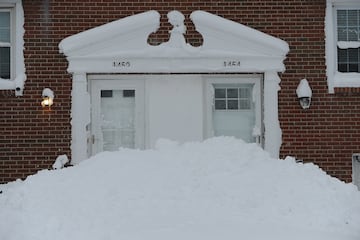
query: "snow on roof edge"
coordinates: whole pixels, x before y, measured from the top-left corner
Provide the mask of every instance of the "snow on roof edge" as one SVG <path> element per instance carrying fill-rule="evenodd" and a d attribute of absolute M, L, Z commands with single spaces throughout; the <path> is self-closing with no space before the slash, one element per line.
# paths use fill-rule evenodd
<path fill-rule="evenodd" d="M 232 33 L 237 35 L 241 35 L 241 38 L 245 38 L 252 41 L 256 41 L 262 44 L 267 45 L 273 48 L 279 49 L 284 56 L 289 52 L 289 47 L 288 43 L 280 39 L 255 29 L 249 27 L 237 22 L 227 19 L 221 17 L 211 13 L 199 10 L 198 10 L 191 13 L 190 17 L 193 22 L 198 32 L 198 26 L 204 25 L 213 28 L 215 28 L 221 31 L 224 31 L 224 26 L 227 25 L 227 33 L 230 29 Z"/>
<path fill-rule="evenodd" d="M 107 39 L 117 35 L 119 35 L 129 31 L 132 27 L 141 25 L 143 26 L 152 25 L 152 32 L 156 32 L 160 25 L 160 14 L 154 10 L 149 11 L 145 12 L 123 18 L 113 21 L 82 32 L 76 34 L 68 37 L 62 40 L 59 44 L 59 52 L 68 55 L 69 52 L 100 41 L 105 38 Z M 117 31 L 113 31 L 114 28 L 120 29 Z"/>

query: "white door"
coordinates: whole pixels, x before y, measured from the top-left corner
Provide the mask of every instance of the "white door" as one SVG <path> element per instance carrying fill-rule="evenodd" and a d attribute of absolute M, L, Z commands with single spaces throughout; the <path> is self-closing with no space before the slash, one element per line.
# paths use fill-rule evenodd
<path fill-rule="evenodd" d="M 230 77 L 226 76 L 211 78 L 207 80 L 208 97 L 207 101 L 210 103 L 207 109 L 208 123 L 208 136 L 233 136 L 250 143 L 255 142 L 262 145 L 263 128 L 262 124 L 261 81 L 261 76 L 255 75 L 243 76 L 239 75 Z"/>
<path fill-rule="evenodd" d="M 144 148 L 144 88 L 142 80 L 133 79 L 129 80 L 117 79 L 99 79 L 97 80 L 91 80 L 91 102 L 92 110 L 91 114 L 92 118 L 91 120 L 92 144 L 92 155 L 102 151 L 115 151 L 121 148 Z"/>

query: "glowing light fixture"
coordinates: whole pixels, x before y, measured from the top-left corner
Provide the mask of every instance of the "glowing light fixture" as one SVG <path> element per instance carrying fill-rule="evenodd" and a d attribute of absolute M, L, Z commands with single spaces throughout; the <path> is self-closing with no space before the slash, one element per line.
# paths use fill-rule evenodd
<path fill-rule="evenodd" d="M 49 107 L 49 108 L 53 105 L 54 93 L 50 88 L 44 88 L 42 94 L 42 100 L 41 104 L 43 108 L 45 107 Z"/>

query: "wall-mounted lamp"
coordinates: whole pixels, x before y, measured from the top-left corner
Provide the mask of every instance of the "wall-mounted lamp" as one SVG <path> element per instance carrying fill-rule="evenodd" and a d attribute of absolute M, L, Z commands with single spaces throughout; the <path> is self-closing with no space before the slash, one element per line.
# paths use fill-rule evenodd
<path fill-rule="evenodd" d="M 302 79 L 299 84 L 296 90 L 296 91 L 298 98 L 300 104 L 303 109 L 307 109 L 309 108 L 311 103 L 312 91 L 308 82 L 306 79 Z"/>
<path fill-rule="evenodd" d="M 43 108 L 45 107 L 49 107 L 49 108 L 53 105 L 54 93 L 50 88 L 44 88 L 42 94 L 42 100 L 41 104 Z"/>

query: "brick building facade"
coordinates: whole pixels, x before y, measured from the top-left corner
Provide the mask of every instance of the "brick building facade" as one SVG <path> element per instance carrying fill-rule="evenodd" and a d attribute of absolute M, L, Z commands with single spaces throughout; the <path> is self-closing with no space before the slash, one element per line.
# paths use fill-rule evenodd
<path fill-rule="evenodd" d="M 199 47 L 203 42 L 202 36 L 198 33 L 189 17 L 193 11 L 202 10 L 242 24 L 287 42 L 290 49 L 284 62 L 286 70 L 279 74 L 281 80 L 280 84 L 281 89 L 278 93 L 278 114 L 282 136 L 282 144 L 280 148 L 280 157 L 291 155 L 305 162 L 313 162 L 332 175 L 348 182 L 352 180 L 352 154 L 360 152 L 360 88 L 352 86 L 335 86 L 333 94 L 329 88 L 326 71 L 325 21 L 327 2 L 323 0 L 249 0 L 233 1 L 229 0 L 215 1 L 180 0 L 176 1 L 147 1 L 79 0 L 75 1 L 61 0 L 22 0 L 24 15 L 24 59 L 27 79 L 25 83 L 22 96 L 15 96 L 15 91 L 11 89 L 0 90 L 1 105 L 0 144 L 0 182 L 6 182 L 25 177 L 41 169 L 50 168 L 57 156 L 63 154 L 71 155 L 71 104 L 72 75 L 67 72 L 68 62 L 64 54 L 59 53 L 59 43 L 67 37 L 112 21 L 150 10 L 157 10 L 161 15 L 161 22 L 159 30 L 149 36 L 148 43 L 155 44 L 168 41 L 171 25 L 166 20 L 166 15 L 169 11 L 178 10 L 184 14 L 187 31 L 185 35 L 187 42 Z M 296 92 L 300 79 L 307 79 L 312 89 L 312 100 L 310 108 L 305 110 L 300 107 Z M 54 105 L 49 109 L 42 108 L 40 104 L 43 88 L 51 88 L 55 93 Z"/>

